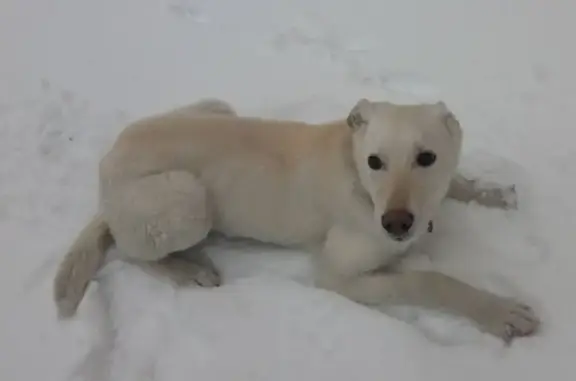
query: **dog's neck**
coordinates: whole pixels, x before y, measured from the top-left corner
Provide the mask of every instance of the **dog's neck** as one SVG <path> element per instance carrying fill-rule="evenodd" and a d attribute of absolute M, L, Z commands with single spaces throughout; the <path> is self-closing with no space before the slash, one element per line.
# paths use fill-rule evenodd
<path fill-rule="evenodd" d="M 332 142 L 334 150 L 337 156 L 335 160 L 341 164 L 341 168 L 344 175 L 351 180 L 351 191 L 353 195 L 361 200 L 372 209 L 374 208 L 373 202 L 368 192 L 361 183 L 356 162 L 354 158 L 353 138 L 353 134 L 346 121 L 342 119 L 334 121 L 324 124 L 322 128 L 324 128 L 333 140 Z"/>
<path fill-rule="evenodd" d="M 374 231 L 375 224 L 373 220 L 374 204 L 368 192 L 361 183 L 353 151 L 353 135 L 345 120 L 337 120 L 317 126 L 320 129 L 316 146 L 320 149 L 328 151 L 330 167 L 325 170 L 331 176 L 323 178 L 325 183 L 319 186 L 325 187 L 325 191 L 335 195 L 342 206 L 336 214 L 340 213 Z"/>

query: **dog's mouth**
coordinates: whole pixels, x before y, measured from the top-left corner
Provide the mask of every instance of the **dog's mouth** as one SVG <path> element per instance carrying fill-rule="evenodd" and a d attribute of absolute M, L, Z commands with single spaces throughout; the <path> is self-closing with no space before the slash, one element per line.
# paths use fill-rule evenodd
<path fill-rule="evenodd" d="M 403 242 L 407 241 L 413 237 L 413 229 L 410 229 L 410 230 L 404 233 L 398 234 L 396 234 L 392 232 L 387 232 L 389 237 L 393 240 L 397 242 Z M 432 220 L 428 221 L 427 230 L 428 233 L 432 233 L 434 229 L 434 224 Z"/>
<path fill-rule="evenodd" d="M 388 233 L 388 236 L 393 240 L 397 242 L 403 242 L 409 240 L 412 236 L 412 234 L 410 233 L 399 234 Z"/>

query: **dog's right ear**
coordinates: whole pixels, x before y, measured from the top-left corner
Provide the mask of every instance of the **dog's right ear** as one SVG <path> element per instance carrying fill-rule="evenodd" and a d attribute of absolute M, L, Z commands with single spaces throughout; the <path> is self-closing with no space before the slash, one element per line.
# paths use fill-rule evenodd
<path fill-rule="evenodd" d="M 351 129 L 356 130 L 367 125 L 371 115 L 372 107 L 372 103 L 368 100 L 362 97 L 355 105 L 350 112 L 347 118 L 347 124 Z"/>
<path fill-rule="evenodd" d="M 451 136 L 458 137 L 462 135 L 462 131 L 461 126 L 458 120 L 451 110 L 448 107 L 444 101 L 439 101 L 433 105 L 436 114 L 442 121 L 442 122 L 447 129 Z"/>

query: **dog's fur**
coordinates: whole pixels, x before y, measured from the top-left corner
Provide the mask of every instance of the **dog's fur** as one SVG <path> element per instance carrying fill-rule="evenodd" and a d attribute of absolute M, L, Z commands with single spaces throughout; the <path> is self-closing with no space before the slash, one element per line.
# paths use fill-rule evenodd
<path fill-rule="evenodd" d="M 92 276 L 102 267 L 108 247 L 115 243 L 126 258 L 146 269 L 163 273 L 178 284 L 196 283 L 205 286 L 218 286 L 222 280 L 211 261 L 201 253 L 201 244 L 210 231 L 305 249 L 315 254 L 316 284 L 364 304 L 407 304 L 442 310 L 466 317 L 477 323 L 480 329 L 509 341 L 516 336 L 532 334 L 539 325 L 538 319 L 528 306 L 479 289 L 437 272 L 396 272 L 385 267 L 426 232 L 445 196 L 467 202 L 475 199 L 489 206 L 506 207 L 498 193 L 475 189 L 473 183 L 456 173 L 462 140 L 460 123 L 444 103 L 404 105 L 361 99 L 344 119 L 313 126 L 302 122 L 239 117 L 229 104 L 210 98 L 195 104 L 134 122 L 121 133 L 110 151 L 100 162 L 100 210 L 80 233 L 58 269 L 54 284 L 54 298 L 61 318 L 74 316 Z M 435 153 L 434 163 L 419 163 L 423 151 Z M 185 257 L 195 251 L 196 257 Z"/>

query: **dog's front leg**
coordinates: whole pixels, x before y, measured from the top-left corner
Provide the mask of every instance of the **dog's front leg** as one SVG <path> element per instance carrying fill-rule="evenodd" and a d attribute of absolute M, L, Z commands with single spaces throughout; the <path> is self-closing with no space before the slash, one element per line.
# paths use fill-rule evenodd
<path fill-rule="evenodd" d="M 499 186 L 480 186 L 476 180 L 468 179 L 460 174 L 456 174 L 453 178 L 451 182 L 447 193 L 447 197 L 461 202 L 467 203 L 474 201 L 481 205 L 491 208 L 510 209 L 517 209 L 516 189 L 514 185 L 507 186 L 503 187 Z"/>
<path fill-rule="evenodd" d="M 524 336 L 532 334 L 539 325 L 539 321 L 530 307 L 511 299 L 501 297 L 479 289 L 453 278 L 437 272 L 429 271 L 415 271 L 411 272 L 388 273 L 384 272 L 372 272 L 352 277 L 337 277 L 323 276 L 320 281 L 320 286 L 337 292 L 357 302 L 368 305 L 408 305 L 443 311 L 470 319 L 476 323 L 481 331 L 489 333 L 510 342 L 515 336 Z"/>

